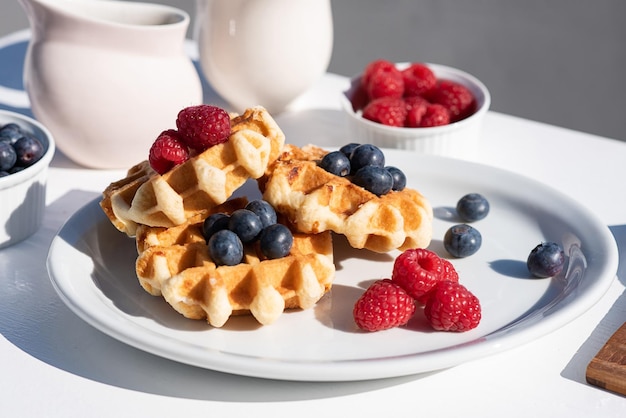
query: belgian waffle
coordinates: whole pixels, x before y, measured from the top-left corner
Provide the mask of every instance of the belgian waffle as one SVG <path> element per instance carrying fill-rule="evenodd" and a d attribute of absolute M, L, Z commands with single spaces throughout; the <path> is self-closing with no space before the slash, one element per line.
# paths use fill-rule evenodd
<path fill-rule="evenodd" d="M 201 231 L 203 217 L 199 215 L 178 226 L 166 228 L 140 225 L 137 230 L 136 241 L 139 255 L 136 264 L 136 273 L 143 288 L 152 295 L 161 296 L 177 311 L 187 318 L 196 319 L 206 319 L 209 324 L 215 327 L 222 327 L 230 316 L 251 313 L 263 326 L 272 323 L 288 308 L 311 308 L 324 294 L 330 290 L 335 271 L 331 236 L 329 232 L 318 234 L 295 233 L 293 246 L 288 256 L 271 260 L 261 258 L 253 244 L 245 248 L 244 262 L 235 266 L 216 266 L 210 259 L 207 246 Z M 244 205 L 246 199 L 232 199 L 223 206 L 212 210 L 228 212 Z"/>
<path fill-rule="evenodd" d="M 288 144 L 271 168 L 267 177 L 260 182 L 264 198 L 289 220 L 298 231 L 305 233 L 318 233 L 330 230 L 346 236 L 351 246 L 355 248 L 364 248 L 377 252 L 428 246 L 432 237 L 432 227 L 433 213 L 431 205 L 426 198 L 414 189 L 406 188 L 401 191 L 393 191 L 379 197 L 361 187 L 354 184 L 347 178 L 334 175 L 319 167 L 317 162 L 328 152 L 320 148 L 311 145 L 301 148 Z"/>
<path fill-rule="evenodd" d="M 285 142 L 284 134 L 268 112 L 263 107 L 255 107 L 246 110 L 243 114 L 231 117 L 231 134 L 229 140 L 206 150 L 162 175 L 157 174 L 145 160 L 130 169 L 125 178 L 113 183 L 104 190 L 101 206 L 113 224 L 121 231 L 134 237 L 138 225 L 169 227 L 182 224 L 194 216 L 204 213 L 210 208 L 224 202 L 249 178 L 257 179 L 264 175 L 268 167 L 278 156 Z"/>

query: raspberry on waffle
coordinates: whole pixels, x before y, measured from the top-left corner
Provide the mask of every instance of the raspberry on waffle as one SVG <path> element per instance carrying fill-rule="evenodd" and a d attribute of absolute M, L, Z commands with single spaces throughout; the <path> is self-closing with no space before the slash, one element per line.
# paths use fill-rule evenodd
<path fill-rule="evenodd" d="M 136 264 L 136 273 L 143 288 L 152 295 L 161 296 L 178 312 L 190 319 L 206 319 L 209 324 L 215 327 L 222 327 L 231 315 L 252 314 L 263 326 L 272 323 L 287 309 L 296 308 L 306 309 L 312 307 L 331 287 L 335 271 L 330 232 L 319 234 L 309 234 L 295 233 L 292 249 L 286 257 L 268 260 L 260 257 L 254 245 L 247 245 L 243 262 L 234 266 L 216 266 L 209 257 L 206 243 L 202 234 L 203 216 L 197 216 L 184 224 L 170 228 L 141 226 L 137 230 L 136 241 L 139 254 Z M 230 213 L 237 208 L 245 206 L 245 198 L 231 200 L 213 210 Z"/>
<path fill-rule="evenodd" d="M 133 237 L 138 224 L 167 227 L 178 225 L 216 205 L 223 203 L 249 178 L 258 178 L 265 174 L 268 167 L 278 156 L 285 142 L 284 134 L 268 112 L 263 107 L 255 107 L 246 110 L 242 115 L 233 116 L 231 120 L 231 133 L 228 141 L 211 147 L 161 175 L 155 172 L 146 160 L 131 168 L 125 178 L 113 183 L 104 191 L 101 206 L 113 224 L 121 231 Z"/>
<path fill-rule="evenodd" d="M 268 176 L 259 182 L 265 199 L 279 212 L 286 216 L 298 231 L 306 233 L 317 233 L 330 230 L 346 236 L 351 246 L 355 248 L 365 248 L 377 252 L 387 252 L 394 249 L 424 248 L 429 245 L 432 235 L 433 210 L 430 204 L 425 197 L 415 190 L 407 188 L 401 191 L 393 191 L 379 197 L 361 187 L 354 184 L 347 178 L 334 175 L 319 167 L 317 162 L 328 152 L 312 145 L 301 148 L 288 144 L 270 170 Z"/>

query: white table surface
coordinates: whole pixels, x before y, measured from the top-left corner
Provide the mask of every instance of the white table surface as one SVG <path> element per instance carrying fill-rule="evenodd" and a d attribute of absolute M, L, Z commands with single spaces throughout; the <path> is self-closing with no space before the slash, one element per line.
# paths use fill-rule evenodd
<path fill-rule="evenodd" d="M 231 375 L 180 364 L 134 349 L 96 330 L 72 313 L 57 296 L 48 277 L 45 264 L 49 243 L 67 218 L 98 195 L 109 183 L 125 174 L 122 170 L 89 170 L 75 165 L 59 152 L 54 158 L 49 173 L 46 215 L 41 229 L 28 240 L 0 251 L 0 415 L 4 417 L 171 417 L 270 416 L 340 416 L 381 416 L 389 411 L 404 411 L 412 416 L 540 417 L 626 417 L 626 398 L 586 384 L 585 367 L 614 331 L 626 320 L 626 277 L 623 265 L 606 295 L 583 315 L 550 334 L 516 348 L 441 371 L 398 378 L 357 382 L 319 383 L 275 381 Z M 475 161 L 520 173 L 559 189 L 595 212 L 610 228 L 621 251 L 626 245 L 626 143 L 491 112 L 486 117 L 480 155 Z M 347 143 L 337 95 L 348 82 L 345 78 L 329 74 L 295 104 L 292 111 L 276 117 L 290 142 L 300 144 L 312 142 L 326 147 Z M 0 104 L 4 97 L 14 105 L 24 99 L 5 96 L 0 88 Z M 221 104 L 209 90 L 204 101 Z"/>

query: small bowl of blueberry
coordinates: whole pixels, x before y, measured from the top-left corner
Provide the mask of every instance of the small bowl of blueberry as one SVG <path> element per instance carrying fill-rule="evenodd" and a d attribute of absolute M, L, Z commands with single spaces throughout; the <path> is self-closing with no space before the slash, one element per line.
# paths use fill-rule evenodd
<path fill-rule="evenodd" d="M 351 135 L 380 147 L 402 149 L 428 154 L 470 159 L 477 155 L 483 119 L 490 106 L 490 93 L 484 84 L 473 75 L 452 67 L 428 63 L 414 62 L 394 63 L 384 60 L 377 60 L 369 63 L 362 73 L 352 78 L 349 88 L 341 93 L 341 104 L 346 114 Z"/>
<path fill-rule="evenodd" d="M 6 247 L 25 239 L 37 231 L 41 224 L 45 207 L 45 199 L 48 168 L 55 151 L 55 142 L 47 128 L 30 117 L 10 111 L 0 110 L 0 202 L 0 248 Z"/>

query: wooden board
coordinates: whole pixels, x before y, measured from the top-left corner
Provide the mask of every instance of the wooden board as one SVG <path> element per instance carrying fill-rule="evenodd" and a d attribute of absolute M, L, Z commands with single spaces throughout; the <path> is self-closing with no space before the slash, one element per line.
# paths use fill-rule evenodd
<path fill-rule="evenodd" d="M 626 323 L 624 323 L 611 337 L 603 347 L 590 362 L 586 371 L 586 378 L 588 383 L 619 394 L 626 395 Z"/>

